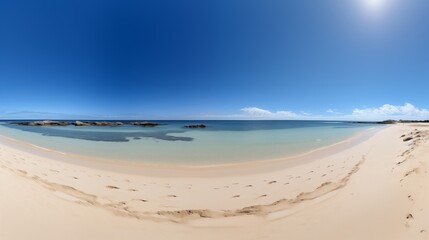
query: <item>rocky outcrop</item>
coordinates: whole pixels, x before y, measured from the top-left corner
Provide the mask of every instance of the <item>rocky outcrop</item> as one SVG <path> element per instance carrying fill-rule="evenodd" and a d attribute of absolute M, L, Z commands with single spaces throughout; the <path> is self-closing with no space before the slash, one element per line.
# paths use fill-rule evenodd
<path fill-rule="evenodd" d="M 206 125 L 202 124 L 192 124 L 194 125 L 189 125 L 183 126 L 186 128 L 206 128 Z"/>
<path fill-rule="evenodd" d="M 20 122 L 14 123 L 14 124 L 26 126 L 66 126 L 71 124 L 68 122 L 63 121 L 59 121 L 43 120 L 45 121 L 40 121 L 24 122 Z"/>
<path fill-rule="evenodd" d="M 116 126 L 123 125 L 123 123 L 121 122 L 102 122 L 84 121 L 85 122 L 80 121 L 76 121 L 70 124 L 77 126 Z"/>
<path fill-rule="evenodd" d="M 131 122 L 128 124 L 138 126 L 148 127 L 152 127 L 160 125 L 159 123 L 150 122 L 144 121 L 146 122 Z"/>
<path fill-rule="evenodd" d="M 147 127 L 153 127 L 161 124 L 157 123 L 144 121 L 145 122 L 121 122 L 99 121 L 56 121 L 46 120 L 44 121 L 14 122 L 10 123 L 13 124 L 25 126 L 64 126 L 73 125 L 78 127 L 89 126 L 118 126 L 126 124 L 129 125 L 133 125 Z"/>
<path fill-rule="evenodd" d="M 399 122 L 395 120 L 386 120 L 384 121 L 359 121 L 353 122 L 351 123 L 362 124 L 395 124 Z"/>

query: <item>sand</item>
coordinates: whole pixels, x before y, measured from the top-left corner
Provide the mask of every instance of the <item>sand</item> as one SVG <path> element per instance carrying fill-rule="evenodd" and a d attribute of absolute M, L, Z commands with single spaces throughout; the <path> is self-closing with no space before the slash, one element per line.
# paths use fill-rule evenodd
<path fill-rule="evenodd" d="M 240 164 L 232 166 L 193 168 L 168 167 L 162 168 L 90 162 L 32 148 L 24 144 L 0 137 L 0 239 L 225 239 L 429 239 L 429 176 L 428 172 L 429 156 L 429 125 L 419 124 L 396 124 L 382 129 L 367 139 L 344 147 L 334 147 L 329 151 L 315 152 L 303 158 L 281 160 L 273 162 Z"/>

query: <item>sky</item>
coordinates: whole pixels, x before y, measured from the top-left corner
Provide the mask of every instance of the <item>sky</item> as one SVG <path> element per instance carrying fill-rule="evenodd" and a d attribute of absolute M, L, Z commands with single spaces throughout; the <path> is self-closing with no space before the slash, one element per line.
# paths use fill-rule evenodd
<path fill-rule="evenodd" d="M 429 87 L 429 0 L 293 0 L 289 1 L 261 0 L 151 0 L 121 1 L 97 0 L 88 1 L 26 0 L 16 1 L 0 0 L 0 119 L 36 118 L 49 119 L 63 118 L 72 119 L 335 119 L 373 120 L 394 118 L 411 119 L 429 119 L 428 91 Z"/>

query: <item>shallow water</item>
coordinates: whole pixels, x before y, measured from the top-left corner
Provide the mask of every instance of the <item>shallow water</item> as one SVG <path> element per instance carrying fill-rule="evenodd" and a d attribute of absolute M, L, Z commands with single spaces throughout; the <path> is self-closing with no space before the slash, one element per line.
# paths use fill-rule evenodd
<path fill-rule="evenodd" d="M 326 146 L 341 141 L 369 128 L 377 127 L 376 125 L 356 124 L 345 122 L 307 121 L 155 121 L 166 125 L 151 127 L 132 126 L 98 127 L 77 127 L 73 126 L 57 127 L 41 127 L 12 125 L 5 122 L 0 124 L 0 134 L 19 140 L 28 142 L 38 146 L 66 153 L 102 158 L 121 160 L 142 161 L 150 163 L 199 164 L 197 165 L 227 163 L 279 158 L 294 155 Z M 203 123 L 208 127 L 203 129 L 185 129 L 183 125 Z"/>

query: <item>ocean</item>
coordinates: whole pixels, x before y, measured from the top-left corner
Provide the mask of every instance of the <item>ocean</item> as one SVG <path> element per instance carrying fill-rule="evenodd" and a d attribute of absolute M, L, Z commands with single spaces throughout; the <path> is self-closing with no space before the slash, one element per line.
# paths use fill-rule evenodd
<path fill-rule="evenodd" d="M 120 161 L 135 161 L 153 164 L 187 164 L 194 165 L 219 164 L 279 159 L 300 154 L 337 143 L 367 130 L 381 127 L 374 124 L 360 124 L 348 122 L 330 121 L 277 121 L 151 121 L 163 124 L 155 127 L 147 127 L 127 125 L 119 126 L 88 126 L 84 127 L 68 126 L 23 126 L 11 124 L 5 121 L 0 122 L 0 135 L 27 142 L 36 146 L 68 154 Z M 207 128 L 190 129 L 183 127 L 190 124 L 205 124 Z"/>

